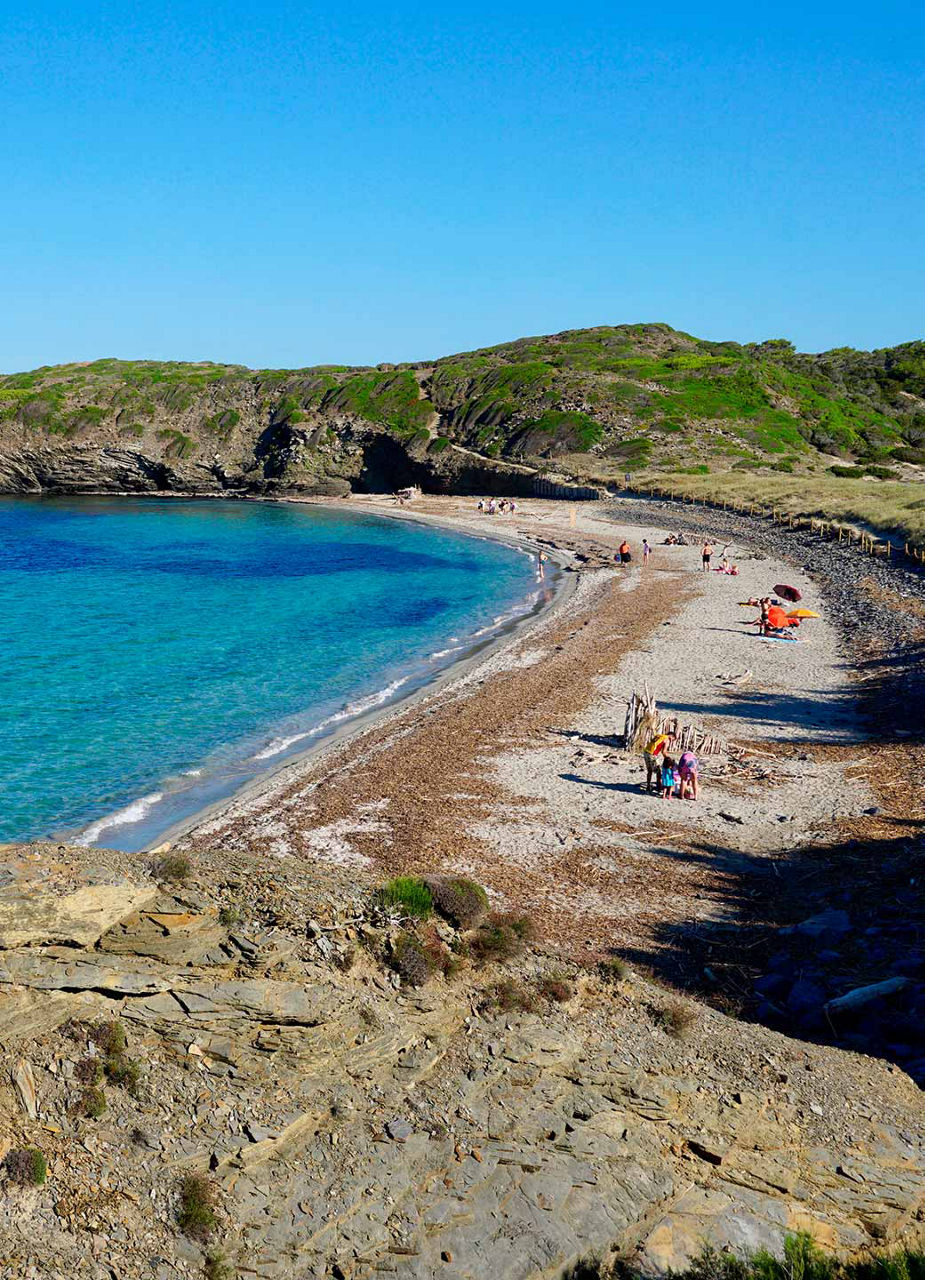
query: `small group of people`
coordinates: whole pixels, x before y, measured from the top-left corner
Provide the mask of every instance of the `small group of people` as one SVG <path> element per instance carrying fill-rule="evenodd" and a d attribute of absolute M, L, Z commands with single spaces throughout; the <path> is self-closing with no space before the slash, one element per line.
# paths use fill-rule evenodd
<path fill-rule="evenodd" d="M 725 545 L 722 550 L 720 564 L 716 566 L 712 566 L 712 560 L 715 553 L 715 546 L 707 539 L 701 547 L 702 569 L 705 572 L 713 571 L 738 577 L 739 571 L 738 565 L 731 562 L 729 555 L 729 544 Z"/>
<path fill-rule="evenodd" d="M 800 627 L 801 618 L 790 616 L 774 597 L 767 596 L 762 598 L 751 597 L 744 603 L 759 608 L 759 613 L 758 617 L 749 621 L 746 625 L 758 625 L 760 636 L 774 636 L 778 637 L 790 634 L 790 629 Z"/>
<path fill-rule="evenodd" d="M 689 750 L 684 751 L 676 761 L 668 752 L 673 740 L 668 734 L 657 734 L 644 748 L 643 753 L 646 769 L 645 792 L 650 793 L 654 788 L 661 798 L 698 799 L 699 789 L 699 766 L 695 754 Z"/>
<path fill-rule="evenodd" d="M 512 499 L 501 499 L 496 503 L 495 498 L 483 499 L 479 498 L 477 505 L 477 510 L 492 515 L 498 513 L 503 514 L 506 512 L 512 515 L 516 512 L 516 502 Z"/>
<path fill-rule="evenodd" d="M 629 565 L 632 561 L 632 550 L 629 542 L 624 538 L 619 546 L 614 558 L 622 566 Z M 643 538 L 641 549 L 643 566 L 648 565 L 651 552 L 651 547 L 647 539 Z"/>
<path fill-rule="evenodd" d="M 670 546 L 685 546 L 689 545 L 683 534 L 679 534 L 669 533 L 663 541 L 663 545 Z"/>

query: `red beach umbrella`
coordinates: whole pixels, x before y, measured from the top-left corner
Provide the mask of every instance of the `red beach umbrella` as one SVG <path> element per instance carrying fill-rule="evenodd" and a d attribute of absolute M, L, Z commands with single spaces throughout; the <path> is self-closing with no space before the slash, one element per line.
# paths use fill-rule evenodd
<path fill-rule="evenodd" d="M 800 601 L 802 597 L 802 593 L 797 589 L 791 586 L 784 584 L 779 584 L 774 586 L 774 590 L 775 594 L 788 601 L 795 603 Z"/>

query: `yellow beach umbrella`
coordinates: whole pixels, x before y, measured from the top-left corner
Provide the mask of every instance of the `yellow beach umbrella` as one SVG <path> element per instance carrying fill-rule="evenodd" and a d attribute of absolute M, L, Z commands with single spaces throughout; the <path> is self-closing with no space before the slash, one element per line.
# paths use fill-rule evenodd
<path fill-rule="evenodd" d="M 806 609 L 797 609 L 789 613 L 787 617 L 800 619 L 819 618 L 819 614 L 813 611 Z"/>

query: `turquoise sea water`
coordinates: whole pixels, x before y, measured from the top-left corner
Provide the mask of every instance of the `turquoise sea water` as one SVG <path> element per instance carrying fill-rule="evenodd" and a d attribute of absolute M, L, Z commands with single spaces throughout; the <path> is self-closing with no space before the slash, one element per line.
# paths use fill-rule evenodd
<path fill-rule="evenodd" d="M 531 557 L 495 542 L 375 516 L 280 504 L 116 498 L 0 499 L 0 839 L 81 833 L 83 842 L 138 850 L 172 825 L 357 716 L 420 685 L 537 604 L 550 585 L 538 586 Z"/>

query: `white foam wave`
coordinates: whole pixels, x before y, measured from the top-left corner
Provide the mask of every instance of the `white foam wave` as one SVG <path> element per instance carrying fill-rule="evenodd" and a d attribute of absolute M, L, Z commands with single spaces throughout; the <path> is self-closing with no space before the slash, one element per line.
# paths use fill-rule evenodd
<path fill-rule="evenodd" d="M 441 650 L 435 651 L 430 655 L 430 660 L 436 660 L 461 650 L 462 646 L 458 645 L 452 645 L 449 647 Z"/>
<path fill-rule="evenodd" d="M 261 760 L 270 758 L 280 753 L 301 740 L 309 737 L 316 730 L 312 730 L 286 737 L 274 739 L 264 748 L 251 757 L 255 760 Z"/>
<path fill-rule="evenodd" d="M 74 839 L 74 843 L 79 846 L 88 847 L 98 841 L 103 832 L 113 827 L 122 826 L 137 822 L 144 818 L 154 805 L 163 798 L 163 792 L 155 792 L 135 800 L 124 808 L 97 821 L 89 826 Z"/>
<path fill-rule="evenodd" d="M 327 717 L 311 729 L 301 733 L 273 740 L 264 748 L 253 756 L 254 760 L 268 759 L 281 753 L 299 741 L 317 736 L 331 726 L 362 715 L 387 701 L 411 678 L 407 676 L 396 680 L 375 693 L 351 703 L 346 704 L 341 710 Z"/>

